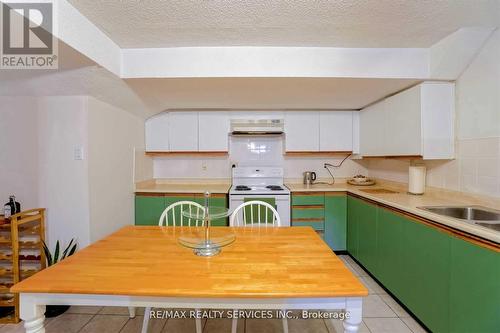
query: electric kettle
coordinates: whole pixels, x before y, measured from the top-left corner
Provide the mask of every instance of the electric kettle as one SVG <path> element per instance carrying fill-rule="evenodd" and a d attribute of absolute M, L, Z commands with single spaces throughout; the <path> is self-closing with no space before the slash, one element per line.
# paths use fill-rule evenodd
<path fill-rule="evenodd" d="M 313 183 L 316 179 L 316 173 L 311 171 L 305 171 L 307 172 L 303 172 L 303 184 L 308 185 L 312 185 Z"/>

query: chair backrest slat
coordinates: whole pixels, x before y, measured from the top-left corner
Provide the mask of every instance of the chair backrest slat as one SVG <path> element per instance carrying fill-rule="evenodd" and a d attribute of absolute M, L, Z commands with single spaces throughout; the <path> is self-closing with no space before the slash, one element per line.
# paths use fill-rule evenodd
<path fill-rule="evenodd" d="M 273 206 L 266 202 L 255 200 L 244 203 L 237 207 L 233 212 L 230 218 L 230 226 L 247 226 L 247 225 L 260 227 L 261 226 L 267 227 L 272 226 L 281 226 L 281 220 L 277 211 Z M 265 220 L 260 219 L 264 214 L 261 214 L 261 209 L 265 209 Z M 271 213 L 271 222 L 269 222 L 269 210 Z M 257 213 L 254 215 L 254 207 L 258 208 L 257 209 Z M 248 214 L 246 213 L 248 207 L 250 209 L 250 213 Z M 240 215 L 244 216 L 243 217 L 243 221 L 240 220 Z M 253 220 L 255 215 L 257 216 L 257 220 Z M 251 220 L 246 220 L 249 214 L 250 219 Z"/>
<path fill-rule="evenodd" d="M 187 220 L 187 226 L 191 226 L 194 221 L 196 221 L 194 226 L 198 226 L 200 220 L 186 217 L 185 219 L 182 214 L 185 207 L 189 210 L 191 216 L 192 208 L 196 206 L 197 215 L 200 215 L 200 212 L 204 212 L 204 207 L 199 204 L 195 202 L 189 201 L 180 201 L 170 205 L 164 210 L 159 219 L 158 226 L 164 226 L 162 225 L 169 226 L 169 215 L 171 215 L 172 226 L 176 226 L 176 209 L 179 213 L 180 222 L 179 220 L 180 226 L 184 226 L 184 221 Z"/>

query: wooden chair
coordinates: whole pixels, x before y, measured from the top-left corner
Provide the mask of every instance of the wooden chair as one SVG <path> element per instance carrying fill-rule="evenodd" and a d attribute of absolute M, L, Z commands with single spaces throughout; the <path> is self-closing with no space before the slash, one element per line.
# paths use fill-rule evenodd
<path fill-rule="evenodd" d="M 164 210 L 159 219 L 158 226 L 169 226 L 169 222 L 171 221 L 171 226 L 201 226 L 204 222 L 201 220 L 197 220 L 185 217 L 182 215 L 182 211 L 189 210 L 190 212 L 199 214 L 204 211 L 204 207 L 196 202 L 188 201 L 180 201 L 170 205 Z M 146 307 L 145 310 L 142 328 L 141 333 L 147 333 L 151 308 L 152 307 Z M 201 319 L 196 318 L 196 333 L 202 333 L 201 323 Z M 134 317 L 135 313 L 134 308 L 129 308 L 130 317 Z M 176 223 L 176 218 L 178 218 L 179 223 Z"/>
<path fill-rule="evenodd" d="M 281 220 L 277 211 L 271 204 L 262 201 L 254 200 L 253 201 L 249 201 L 242 204 L 235 209 L 230 218 L 230 226 L 234 226 L 236 227 L 241 226 L 272 227 L 281 226 Z"/>
<path fill-rule="evenodd" d="M 276 209 L 270 204 L 266 202 L 254 200 L 242 204 L 235 209 L 230 218 L 230 226 L 235 227 L 280 227 L 282 226 L 280 217 Z M 237 318 L 232 318 L 232 326 L 231 333 L 237 333 Z M 288 333 L 288 326 L 287 319 L 283 317 L 283 332 Z"/>

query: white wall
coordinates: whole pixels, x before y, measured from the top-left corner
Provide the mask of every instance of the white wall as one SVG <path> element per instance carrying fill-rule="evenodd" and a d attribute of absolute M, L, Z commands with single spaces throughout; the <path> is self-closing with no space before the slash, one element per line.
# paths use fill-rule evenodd
<path fill-rule="evenodd" d="M 88 126 L 86 106 L 86 96 L 57 96 L 40 98 L 38 105 L 38 124 L 39 132 L 38 141 L 39 163 L 39 206 L 47 208 L 47 231 L 49 243 L 54 244 L 56 240 L 60 240 L 64 243 L 75 237 L 80 247 L 88 245 L 90 241 L 89 222 L 88 161 L 86 157 L 88 149 Z M 74 147 L 83 147 L 84 153 L 84 160 L 74 160 Z"/>
<path fill-rule="evenodd" d="M 15 194 L 24 209 L 39 207 L 47 207 L 47 238 L 52 248 L 58 239 L 64 244 L 72 238 L 76 238 L 81 248 L 127 224 L 132 224 L 134 212 L 133 195 L 133 166 L 134 148 L 144 149 L 143 119 L 90 97 L 84 96 L 55 96 L 38 98 L 8 97 L 0 97 L 0 129 L 2 136 L 0 143 L 0 198 L 6 202 L 9 194 Z M 84 154 L 83 160 L 74 160 L 74 151 L 75 147 L 82 147 Z"/>
<path fill-rule="evenodd" d="M 0 97 L 0 205 L 3 210 L 3 204 L 7 202 L 9 195 L 16 195 L 16 200 L 21 203 L 23 209 L 29 209 L 37 207 L 38 203 L 38 153 L 36 144 L 38 136 L 36 105 L 36 100 L 28 97 Z"/>
<path fill-rule="evenodd" d="M 88 115 L 89 151 L 88 157 L 89 169 L 90 230 L 90 241 L 93 242 L 115 231 L 125 225 L 134 223 L 134 148 L 144 148 L 144 121 L 137 116 L 100 101 L 92 97 L 87 97 Z"/>
<path fill-rule="evenodd" d="M 428 169 L 427 185 L 454 190 L 470 192 L 500 197 L 500 33 L 498 29 L 486 43 L 476 57 L 456 82 L 456 124 L 457 130 L 456 147 L 457 155 L 454 161 L 442 161 L 426 162 Z M 409 161 L 381 160 L 371 160 L 368 165 L 370 175 L 376 177 L 392 180 L 407 182 Z"/>

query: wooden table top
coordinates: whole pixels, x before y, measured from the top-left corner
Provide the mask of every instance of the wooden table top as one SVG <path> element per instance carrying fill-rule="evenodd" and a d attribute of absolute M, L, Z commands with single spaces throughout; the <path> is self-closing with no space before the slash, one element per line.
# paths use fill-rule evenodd
<path fill-rule="evenodd" d="M 369 292 L 310 227 L 276 228 L 233 228 L 236 235 L 235 242 L 223 248 L 219 255 L 212 257 L 200 257 L 193 254 L 192 250 L 182 246 L 176 241 L 183 228 L 148 226 L 127 226 L 113 234 L 85 248 L 63 261 L 38 273 L 14 286 L 11 291 L 23 293 L 63 293 L 178 297 L 277 298 L 364 296 Z"/>

